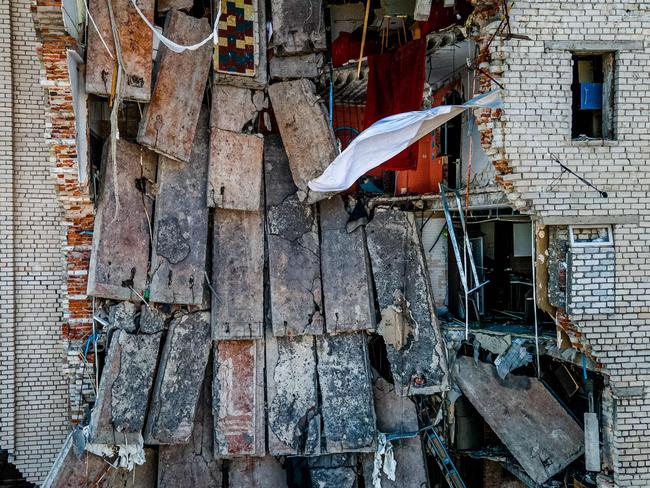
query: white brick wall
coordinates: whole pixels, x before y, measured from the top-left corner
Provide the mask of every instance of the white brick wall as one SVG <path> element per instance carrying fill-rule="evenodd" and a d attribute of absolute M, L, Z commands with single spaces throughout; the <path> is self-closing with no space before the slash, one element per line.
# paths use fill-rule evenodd
<path fill-rule="evenodd" d="M 60 340 L 61 309 L 60 294 L 63 284 L 64 263 L 61 251 L 64 233 L 51 175 L 51 161 L 48 147 L 44 138 L 45 126 L 44 94 L 39 82 L 40 65 L 29 0 L 0 1 L 0 290 L 0 448 L 9 450 L 16 466 L 29 481 L 38 482 L 44 478 L 66 435 L 68 412 L 67 387 L 63 374 L 63 350 Z"/>
<path fill-rule="evenodd" d="M 612 282 L 616 313 L 580 314 L 576 323 L 610 378 L 616 404 L 613 410 L 615 479 L 617 486 L 650 486 L 650 321 L 650 116 L 650 4 L 646 1 L 535 1 L 517 0 L 511 12 L 511 22 L 514 33 L 529 36 L 531 40 L 497 40 L 493 49 L 494 58 L 503 56 L 505 68 L 502 80 L 505 87 L 505 103 L 502 122 L 495 124 L 495 140 L 502 140 L 513 172 L 504 179 L 513 182 L 516 194 L 527 203 L 536 218 L 570 217 L 571 222 L 578 224 L 593 216 L 614 223 L 614 263 L 605 273 Z M 615 141 L 572 142 L 571 137 L 571 96 L 572 68 L 571 51 L 545 49 L 545 41 L 602 41 L 604 50 L 615 41 L 643 41 L 644 49 L 619 51 L 616 56 L 615 87 Z M 549 186 L 560 173 L 560 167 L 551 161 L 549 153 L 556 154 L 561 161 L 610 195 L 605 199 L 569 174 L 550 190 Z M 638 216 L 639 224 L 620 224 L 621 219 Z"/>

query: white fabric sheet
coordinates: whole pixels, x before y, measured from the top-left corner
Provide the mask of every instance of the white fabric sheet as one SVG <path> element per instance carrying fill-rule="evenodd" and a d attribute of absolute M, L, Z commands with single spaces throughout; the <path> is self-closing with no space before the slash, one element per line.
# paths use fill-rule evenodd
<path fill-rule="evenodd" d="M 500 90 L 494 90 L 476 97 L 461 105 L 448 105 L 435 107 L 427 110 L 401 113 L 381 119 L 357 136 L 350 144 L 325 170 L 322 175 L 310 181 L 308 185 L 312 191 L 323 192 L 336 192 L 348 189 L 365 173 L 387 161 L 415 142 L 454 117 L 468 109 L 481 108 L 496 108 L 501 107 Z"/>

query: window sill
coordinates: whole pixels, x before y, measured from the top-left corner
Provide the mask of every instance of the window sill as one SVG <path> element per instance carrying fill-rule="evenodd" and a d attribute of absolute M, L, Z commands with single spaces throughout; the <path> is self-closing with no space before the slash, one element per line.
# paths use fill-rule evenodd
<path fill-rule="evenodd" d="M 608 147 L 615 146 L 619 145 L 619 141 L 614 139 L 592 139 L 588 140 L 570 139 L 567 145 L 577 147 Z"/>

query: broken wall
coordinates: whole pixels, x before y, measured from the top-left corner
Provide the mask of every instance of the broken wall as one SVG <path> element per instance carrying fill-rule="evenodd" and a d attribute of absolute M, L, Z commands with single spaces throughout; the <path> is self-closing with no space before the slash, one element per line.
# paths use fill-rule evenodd
<path fill-rule="evenodd" d="M 585 1 L 568 10 L 564 2 L 547 0 L 542 2 L 519 1 L 510 9 L 510 23 L 513 33 L 528 36 L 530 40 L 496 38 L 488 52 L 487 68 L 505 87 L 503 110 L 481 115 L 480 126 L 482 141 L 499 172 L 500 181 L 516 208 L 527 207 L 540 223 L 548 225 L 613 225 L 613 264 L 609 255 L 593 260 L 605 264 L 612 274 L 614 305 L 578 316 L 575 326 L 605 369 L 614 388 L 621 388 L 616 403 L 615 482 L 617 486 L 645 486 L 650 478 L 644 465 L 650 457 L 650 449 L 637 443 L 638 435 L 647 440 L 647 431 L 622 421 L 623 417 L 638 418 L 649 405 L 650 370 L 644 358 L 649 332 L 645 330 L 648 314 L 650 286 L 642 269 L 650 263 L 650 251 L 638 244 L 650 231 L 650 203 L 642 188 L 648 180 L 647 162 L 650 157 L 650 144 L 646 142 L 647 124 L 637 117 L 650 109 L 650 101 L 640 93 L 638 82 L 650 65 L 647 13 L 639 3 Z M 616 137 L 612 140 L 571 140 L 573 66 L 572 52 L 614 51 L 616 60 L 614 71 L 615 96 L 613 121 Z M 561 170 L 550 154 L 607 194 L 605 198 L 569 173 L 559 178 Z M 492 31 L 484 29 L 483 51 Z M 491 84 L 487 77 L 482 77 L 484 87 Z M 574 23 L 579 10 L 579 25 Z"/>

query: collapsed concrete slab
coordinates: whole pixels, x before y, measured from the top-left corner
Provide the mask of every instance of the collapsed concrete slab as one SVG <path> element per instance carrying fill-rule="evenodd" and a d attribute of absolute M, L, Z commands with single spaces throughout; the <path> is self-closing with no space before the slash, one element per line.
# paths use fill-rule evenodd
<path fill-rule="evenodd" d="M 184 163 L 162 156 L 159 161 L 158 174 L 158 190 L 153 231 L 154 239 L 152 250 L 151 266 L 150 301 L 155 302 L 177 304 L 201 304 L 204 298 L 205 266 L 207 246 L 209 211 L 205 205 L 206 195 L 205 183 L 208 171 L 209 119 L 208 110 L 204 107 L 200 115 L 191 156 L 189 162 Z"/>
<path fill-rule="evenodd" d="M 192 433 L 195 411 L 211 347 L 209 312 L 183 313 L 172 319 L 162 351 L 144 435 L 146 444 L 174 444 L 187 442 Z"/>
<path fill-rule="evenodd" d="M 265 139 L 265 181 L 266 195 L 268 255 L 269 264 L 272 326 L 274 335 L 279 336 L 302 334 L 321 334 L 323 330 L 320 265 L 320 251 L 317 222 L 313 207 L 299 201 L 295 193 L 296 189 L 289 172 L 288 162 L 280 137 L 270 136 Z"/>
<path fill-rule="evenodd" d="M 240 133 L 250 133 L 250 129 L 254 127 L 258 121 L 260 112 L 268 108 L 268 102 L 262 90 L 253 90 L 236 86 L 220 85 L 214 85 L 212 91 L 211 128 Z"/>
<path fill-rule="evenodd" d="M 262 458 L 253 458 L 251 457 L 236 459 L 230 462 L 228 470 L 229 476 L 229 488 L 287 488 L 287 474 L 282 465 L 274 456 L 266 456 Z"/>
<path fill-rule="evenodd" d="M 564 469 L 584 452 L 584 442 L 583 431 L 577 423 L 537 378 L 509 374 L 505 379 L 501 379 L 493 365 L 475 361 L 468 357 L 460 357 L 455 360 L 453 371 L 454 378 L 464 394 L 532 479 L 537 483 L 541 484 Z"/>
<path fill-rule="evenodd" d="M 351 334 L 325 335 L 316 337 L 316 347 L 318 362 L 317 367 L 321 398 L 321 407 L 325 445 L 324 451 L 329 453 L 350 452 L 373 452 L 375 447 L 376 433 L 366 336 L 360 332 Z"/>
<path fill-rule="evenodd" d="M 273 27 L 273 48 L 276 55 L 286 56 L 314 52 L 321 52 L 326 50 L 326 42 L 323 4 L 322 0 L 316 0 L 306 3 L 296 0 L 271 0 L 271 11 Z"/>
<path fill-rule="evenodd" d="M 120 95 L 126 100 L 148 103 L 151 96 L 153 33 L 145 25 L 129 0 L 111 0 L 120 45 L 124 71 L 124 77 Z M 113 91 L 113 73 L 116 67 L 113 31 L 107 2 L 100 0 L 89 1 L 89 12 L 95 24 L 88 29 L 88 36 L 85 77 L 86 92 L 109 98 Z M 138 6 L 147 19 L 153 23 L 154 7 L 154 0 L 140 0 Z"/>
<path fill-rule="evenodd" d="M 336 196 L 328 200 L 321 201 L 319 207 L 321 242 L 321 264 L 323 296 L 327 332 L 334 333 L 342 331 L 373 330 L 375 326 L 374 301 L 369 275 L 370 271 L 365 246 L 365 241 L 362 229 L 357 229 L 351 233 L 347 233 L 346 226 L 349 217 L 341 197 Z"/>
<path fill-rule="evenodd" d="M 218 38 L 219 42 L 214 53 L 215 83 L 252 88 L 264 88 L 267 81 L 267 53 L 266 4 L 265 0 L 241 0 L 237 2 L 222 2 L 222 14 L 218 29 Z"/>
<path fill-rule="evenodd" d="M 212 405 L 214 418 L 215 454 L 222 457 L 257 456 L 264 456 L 265 452 L 264 349 L 264 343 L 259 340 L 238 340 L 236 341 L 218 341 L 215 346 L 214 356 L 213 395 Z"/>
<path fill-rule="evenodd" d="M 414 432 L 419 429 L 417 414 L 415 405 L 410 399 L 398 396 L 395 391 L 395 387 L 375 373 L 373 383 L 373 392 L 375 408 L 377 419 L 377 428 L 380 432 L 388 434 Z M 395 480 L 390 480 L 382 470 L 380 474 L 381 486 L 385 488 L 419 488 L 427 485 L 426 463 L 420 436 L 412 438 L 392 441 L 394 458 L 396 462 Z M 365 488 L 374 488 L 372 476 L 374 460 L 374 455 L 365 455 L 363 459 L 363 465 Z"/>
<path fill-rule="evenodd" d="M 307 185 L 309 181 L 319 176 L 335 158 L 338 152 L 333 132 L 328 120 L 328 115 L 316 95 L 313 83 L 305 79 L 301 79 L 273 84 L 269 86 L 268 92 L 282 139 L 288 158 L 292 177 L 299 190 L 298 196 L 301 201 L 306 199 L 308 203 L 313 203 L 327 197 L 328 194 L 311 191 Z"/>
<path fill-rule="evenodd" d="M 196 50 L 176 53 L 161 45 L 157 63 L 157 75 L 150 103 L 147 107 L 140 123 L 137 140 L 142 144 L 165 156 L 184 162 L 189 162 L 205 89 L 210 68 L 211 42 Z M 171 10 L 167 15 L 163 32 L 166 37 L 181 45 L 189 45 L 197 43 L 206 38 L 212 32 L 207 18 L 198 19 L 176 10 Z"/>
<path fill-rule="evenodd" d="M 96 403 L 91 414 L 89 442 L 99 444 L 135 444 L 141 435 L 157 362 L 159 347 L 162 333 L 134 335 L 117 329 L 112 336 L 99 386 Z"/>
<path fill-rule="evenodd" d="M 411 213 L 390 209 L 377 209 L 372 220 L 366 227 L 367 243 L 381 316 L 377 329 L 384 339 L 397 393 L 401 396 L 419 394 L 430 394 L 448 389 L 448 372 L 444 345 L 438 325 L 428 272 L 416 223 Z"/>
<path fill-rule="evenodd" d="M 324 59 L 323 54 L 312 53 L 304 55 L 285 57 L 275 56 L 269 60 L 269 67 L 270 75 L 272 80 L 285 80 L 303 78 L 315 78 L 319 77 L 322 71 L 324 63 Z"/>
<path fill-rule="evenodd" d="M 212 262 L 213 269 L 212 278 L 214 292 L 212 296 L 212 339 L 247 339 L 263 337 L 264 303 L 264 285 L 263 281 L 264 255 L 264 242 L 263 219 L 261 212 L 248 212 L 214 209 L 214 232 Z"/>
<path fill-rule="evenodd" d="M 138 312 L 134 303 L 125 301 L 113 305 L 109 309 L 109 325 L 110 329 L 119 329 L 129 333 L 136 333 L 136 318 Z"/>
<path fill-rule="evenodd" d="M 189 430 L 193 433 L 186 444 L 160 446 L 159 451 L 158 488 L 177 488 L 183 486 L 187 486 L 195 488 L 204 487 L 222 487 L 222 462 L 215 458 L 213 446 L 213 419 L 210 405 L 211 401 L 211 374 L 208 370 L 205 380 L 200 388 L 200 394 L 196 406 L 196 414 Z"/>
<path fill-rule="evenodd" d="M 320 418 L 318 411 L 317 371 L 313 336 L 308 335 L 293 337 L 276 337 L 269 331 L 266 336 L 267 399 L 268 405 L 268 444 L 270 454 L 277 456 L 282 455 L 320 455 Z"/>
<path fill-rule="evenodd" d="M 356 470 L 352 467 L 339 467 L 335 468 L 319 468 L 310 470 L 312 488 L 354 488 L 358 487 Z"/>
<path fill-rule="evenodd" d="M 87 293 L 92 296 L 120 300 L 140 300 L 132 289 L 142 295 L 146 287 L 147 269 L 150 240 L 150 230 L 147 216 L 152 216 L 153 200 L 144 193 L 155 178 L 157 155 L 141 146 L 120 139 L 116 141 L 115 169 L 108 140 L 104 148 L 102 163 L 101 187 L 99 193 L 94 228 L 91 257 L 89 266 Z M 115 178 L 114 168 L 117 174 Z"/>
<path fill-rule="evenodd" d="M 257 211 L 261 208 L 261 189 L 263 158 L 263 136 L 255 134 L 242 134 L 214 128 L 211 133 L 210 142 L 210 168 L 207 180 L 207 206 L 227 209 Z"/>
<path fill-rule="evenodd" d="M 178 10 L 186 10 L 190 9 L 193 5 L 193 0 L 158 0 L 157 8 L 158 12 L 166 12 L 173 9 Z"/>

